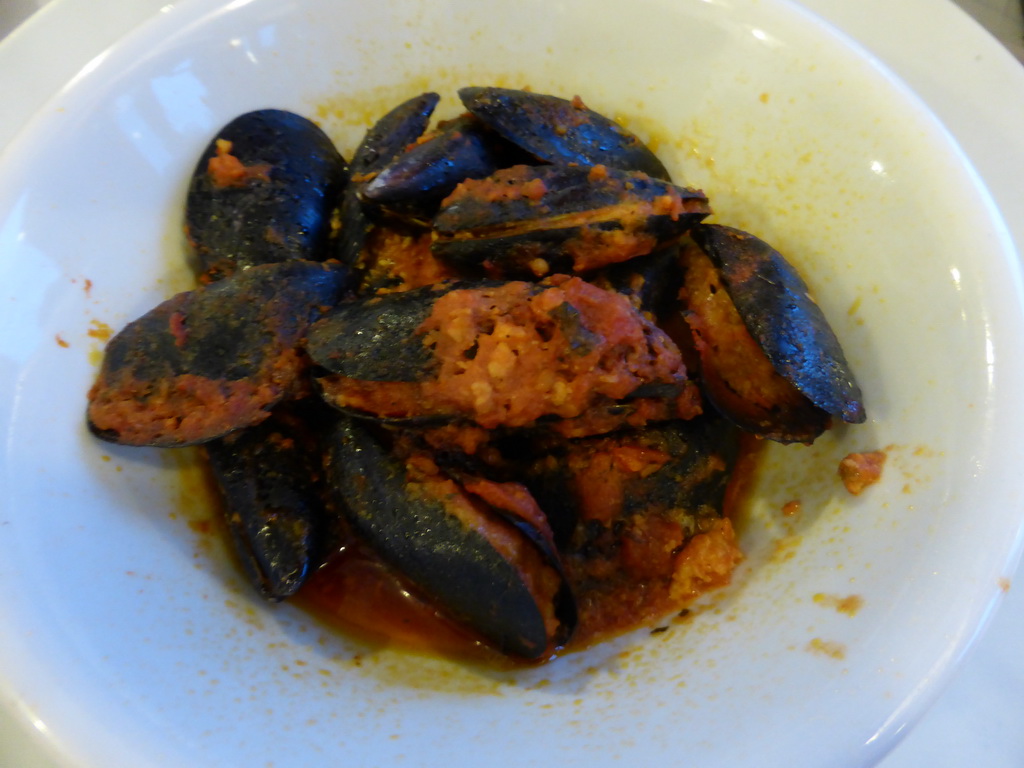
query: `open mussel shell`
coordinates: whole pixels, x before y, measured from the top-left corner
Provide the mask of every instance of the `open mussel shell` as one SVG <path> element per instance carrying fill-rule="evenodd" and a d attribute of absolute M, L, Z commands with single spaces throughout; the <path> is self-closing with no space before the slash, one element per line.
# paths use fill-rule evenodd
<path fill-rule="evenodd" d="M 324 498 L 322 434 L 335 418 L 334 412 L 315 398 L 280 407 L 264 422 L 205 444 L 204 449 L 217 487 L 221 495 L 226 522 L 239 559 L 252 584 L 261 595 L 275 601 L 293 596 L 340 542 L 340 535 L 327 511 Z"/>
<path fill-rule="evenodd" d="M 669 173 L 655 154 L 632 133 L 612 120 L 588 108 L 578 99 L 570 101 L 559 97 L 519 90 L 493 87 L 464 87 L 459 90 L 459 96 L 466 108 L 492 129 L 509 141 L 523 148 L 539 159 L 552 163 L 599 164 L 630 171 L 639 171 L 655 178 L 669 180 Z"/>
<path fill-rule="evenodd" d="M 339 409 L 388 419 L 410 419 L 437 416 L 473 421 L 485 428 L 528 426 L 545 417 L 575 418 L 595 404 L 626 399 L 641 387 L 652 384 L 681 385 L 686 379 L 679 352 L 668 336 L 631 306 L 625 297 L 598 288 L 578 278 L 558 275 L 539 283 L 517 281 L 455 284 L 345 302 L 309 330 L 307 350 L 319 369 L 317 382 L 325 399 Z"/>
<path fill-rule="evenodd" d="M 551 272 L 580 273 L 647 254 L 691 228 L 711 212 L 705 196 L 699 191 L 676 186 L 643 174 L 601 166 L 590 168 L 575 165 L 517 166 L 501 170 L 486 179 L 465 181 L 445 200 L 433 222 L 436 234 L 433 252 L 452 263 L 484 268 L 494 277 L 539 277 Z"/>
<path fill-rule="evenodd" d="M 562 575 L 532 541 L 512 526 L 444 474 L 417 474 L 408 462 L 400 460 L 357 422 L 343 418 L 331 437 L 327 462 L 328 479 L 353 533 L 408 582 L 410 588 L 480 636 L 501 652 L 535 660 L 566 639 L 574 612 L 558 605 L 569 597 Z"/>
<path fill-rule="evenodd" d="M 221 274 L 238 268 L 293 259 L 320 261 L 326 257 L 332 212 L 348 179 L 348 166 L 327 135 L 308 119 L 284 110 L 268 109 L 242 114 L 220 129 L 200 157 L 188 188 L 185 217 L 188 236 L 202 272 Z"/>
<path fill-rule="evenodd" d="M 344 264 L 355 267 L 365 249 L 367 235 L 372 225 L 371 219 L 359 195 L 361 185 L 391 162 L 424 133 L 440 97 L 437 93 L 427 92 L 413 97 L 398 105 L 381 118 L 366 132 L 351 161 L 351 183 L 344 188 L 339 215 L 339 230 L 331 251 L 332 257 Z"/>
<path fill-rule="evenodd" d="M 749 233 L 721 225 L 701 225 L 692 231 L 691 236 L 720 271 L 721 279 L 746 326 L 776 370 L 819 408 L 850 423 L 862 423 L 866 418 L 862 394 L 837 338 L 820 308 L 811 296 L 807 285 L 792 265 L 773 247 Z"/>
<path fill-rule="evenodd" d="M 308 389 L 305 375 L 309 363 L 299 347 L 311 322 L 338 300 L 348 281 L 349 272 L 337 264 L 291 261 L 252 267 L 216 282 L 172 297 L 124 328 L 109 341 L 97 380 L 89 393 L 88 418 L 90 430 L 103 439 L 122 444 L 170 447 L 197 444 L 263 421 L 273 406 Z"/>
<path fill-rule="evenodd" d="M 452 472 L 452 476 L 464 492 L 486 506 L 488 512 L 515 528 L 518 533 L 535 548 L 540 555 L 541 567 L 549 571 L 549 576 L 556 575 L 559 583 L 553 594 L 553 614 L 559 625 L 551 633 L 550 646 L 562 647 L 570 640 L 578 622 L 578 612 L 575 597 L 565 574 L 560 555 L 548 516 L 539 506 L 527 487 L 517 481 L 495 481 L 463 472 Z"/>
<path fill-rule="evenodd" d="M 815 405 L 776 369 L 748 328 L 725 287 L 720 273 L 711 260 L 697 245 L 690 244 L 681 251 L 685 272 L 683 293 L 686 321 L 690 328 L 700 365 L 700 383 L 706 398 L 718 411 L 747 432 L 783 443 L 811 443 L 830 426 L 830 414 Z"/>

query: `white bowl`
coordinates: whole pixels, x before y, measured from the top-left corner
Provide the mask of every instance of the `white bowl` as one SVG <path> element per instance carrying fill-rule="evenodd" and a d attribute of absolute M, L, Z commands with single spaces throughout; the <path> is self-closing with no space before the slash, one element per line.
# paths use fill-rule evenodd
<path fill-rule="evenodd" d="M 180 2 L 116 41 L 42 107 L 0 156 L 0 380 L 3 498 L 0 502 L 0 684 L 10 707 L 41 731 L 57 760 L 85 766 L 370 765 L 650 765 L 669 760 L 698 765 L 866 765 L 878 759 L 935 694 L 999 594 L 1018 554 L 1022 509 L 1016 446 L 1024 372 L 1014 346 L 1024 330 L 1018 254 L 998 210 L 969 161 L 921 100 L 852 40 L 786 0 L 585 2 L 450 0 L 193 2 Z M 719 221 L 746 228 L 773 242 L 801 268 L 840 337 L 865 391 L 869 423 L 837 430 L 810 447 L 772 447 L 740 533 L 748 557 L 731 586 L 691 620 L 654 636 L 644 630 L 534 670 L 490 672 L 354 641 L 321 626 L 293 606 L 268 606 L 250 593 L 217 541 L 201 531 L 208 513 L 190 454 L 114 448 L 89 438 L 83 424 L 84 395 L 95 374 L 103 328 L 122 326 L 191 280 L 181 257 L 180 206 L 195 157 L 221 124 L 249 108 L 280 106 L 318 118 L 347 155 L 370 121 L 403 98 L 426 89 L 441 91 L 445 116 L 458 112 L 452 91 L 463 84 L 529 85 L 539 91 L 576 95 L 652 140 L 675 176 L 708 192 Z M 878 448 L 890 454 L 883 481 L 857 498 L 844 493 L 834 474 L 846 452 Z M 803 512 L 789 519 L 781 506 L 798 497 Z"/>

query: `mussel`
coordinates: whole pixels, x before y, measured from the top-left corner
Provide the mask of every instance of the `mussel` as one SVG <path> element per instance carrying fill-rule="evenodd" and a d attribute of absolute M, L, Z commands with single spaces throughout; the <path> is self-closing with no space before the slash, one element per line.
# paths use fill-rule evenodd
<path fill-rule="evenodd" d="M 676 396 L 685 388 L 686 372 L 674 343 L 659 329 L 635 310 L 625 297 L 598 288 L 577 278 L 558 275 L 540 283 L 514 282 L 440 286 L 345 303 L 310 329 L 308 347 L 312 359 L 328 373 L 317 379 L 325 399 L 343 410 L 373 417 L 393 419 L 465 419 L 487 428 L 530 426 L 543 417 L 575 418 L 594 405 L 626 399 L 651 384 L 663 384 Z"/>
<path fill-rule="evenodd" d="M 341 532 L 328 508 L 322 456 L 325 436 L 334 420 L 332 411 L 317 399 L 309 398 L 278 407 L 259 425 L 236 431 L 204 445 L 204 451 L 224 504 L 226 522 L 241 563 L 252 583 L 265 598 L 277 601 L 293 596 L 341 544 Z"/>
<path fill-rule="evenodd" d="M 833 415 L 854 423 L 865 420 L 860 391 L 836 338 L 801 277 L 775 249 L 750 234 L 719 225 L 701 225 L 692 232 L 695 243 L 684 250 L 686 319 L 693 331 L 701 363 L 701 381 L 708 399 L 724 414 L 747 431 L 782 442 L 811 442 L 827 428 Z"/>
<path fill-rule="evenodd" d="M 433 223 L 436 234 L 433 249 L 440 257 L 460 265 L 481 266 L 493 277 L 541 277 L 552 272 L 581 273 L 649 253 L 687 231 L 711 213 L 706 198 L 701 191 L 679 187 L 643 174 L 601 166 L 554 165 L 534 166 L 521 165 L 503 169 L 485 179 L 465 181 L 444 201 Z"/>
<path fill-rule="evenodd" d="M 324 132 L 310 120 L 286 110 L 268 109 L 245 113 L 223 126 L 203 152 L 192 175 L 185 207 L 186 231 L 201 271 L 212 279 L 238 268 L 293 259 L 320 261 L 326 257 L 332 212 L 348 179 L 347 163 Z"/>
<path fill-rule="evenodd" d="M 706 225 L 694 229 L 692 236 L 720 271 L 724 285 L 745 323 L 776 370 L 796 387 L 819 408 L 849 423 L 862 423 L 866 419 L 862 394 L 837 338 L 801 276 L 780 253 L 767 243 L 748 233 L 722 225 Z"/>
<path fill-rule="evenodd" d="M 401 459 L 357 421 L 342 419 L 331 437 L 327 464 L 329 481 L 355 534 L 409 582 L 409 588 L 423 595 L 457 621 L 468 626 L 502 652 L 533 660 L 565 643 L 576 625 L 575 604 L 553 549 L 542 546 L 544 520 L 525 490 L 502 493 L 484 481 L 460 483 L 439 470 L 428 455 L 413 452 Z"/>
<path fill-rule="evenodd" d="M 216 282 L 172 297 L 124 328 L 109 341 L 99 375 L 89 394 L 88 423 L 94 434 L 108 441 L 130 445 L 181 446 L 198 444 L 264 420 L 275 404 L 308 391 L 307 360 L 299 345 L 311 323 L 338 300 L 350 274 L 338 264 L 288 261 L 252 267 Z"/>

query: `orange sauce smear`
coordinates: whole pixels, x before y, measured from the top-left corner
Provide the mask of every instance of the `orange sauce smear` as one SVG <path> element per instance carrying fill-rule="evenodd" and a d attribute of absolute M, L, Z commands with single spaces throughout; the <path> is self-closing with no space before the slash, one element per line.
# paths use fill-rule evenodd
<path fill-rule="evenodd" d="M 409 651 L 504 666 L 508 661 L 468 630 L 452 621 L 408 589 L 390 569 L 358 544 L 346 547 L 308 581 L 292 600 L 316 618 L 336 630 L 373 644 L 392 645 Z"/>

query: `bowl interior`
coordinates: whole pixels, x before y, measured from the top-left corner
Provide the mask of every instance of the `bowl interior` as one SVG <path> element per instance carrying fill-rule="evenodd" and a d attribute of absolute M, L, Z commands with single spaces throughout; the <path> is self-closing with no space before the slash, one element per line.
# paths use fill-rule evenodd
<path fill-rule="evenodd" d="M 4 444 L 0 579 L 18 586 L 2 614 L 16 632 L 0 641 L 8 688 L 31 704 L 56 744 L 95 765 L 285 765 L 324 759 L 361 764 L 435 764 L 487 756 L 495 766 L 543 759 L 573 765 L 669 759 L 684 745 L 696 764 L 776 764 L 799 752 L 809 765 L 863 764 L 877 758 L 926 699 L 980 622 L 1013 544 L 1021 500 L 1003 472 L 1020 370 L 1010 347 L 1022 331 L 1019 269 L 1001 221 L 966 160 L 921 103 L 851 42 L 784 0 L 507 3 L 473 0 L 252 2 L 182 2 L 125 38 L 68 85 L 14 142 L 0 172 L 0 324 L 0 396 L 13 407 L 0 416 Z M 83 404 L 107 335 L 192 281 L 182 256 L 181 203 L 196 156 L 219 126 L 241 112 L 262 107 L 288 108 L 319 120 L 347 157 L 369 123 L 400 100 L 427 89 L 442 93 L 441 117 L 460 112 L 454 90 L 467 84 L 495 84 L 580 97 L 648 139 L 678 180 L 706 191 L 718 221 L 747 229 L 773 243 L 800 268 L 840 338 L 865 392 L 869 423 L 838 428 L 811 446 L 770 446 L 740 530 L 747 558 L 730 587 L 665 633 L 642 631 L 536 669 L 487 671 L 337 635 L 292 606 L 267 606 L 249 592 L 209 527 L 209 509 L 193 453 L 114 448 L 91 440 L 83 426 Z M 847 452 L 876 449 L 889 454 L 883 481 L 856 498 L 836 480 L 837 463 Z M 799 516 L 782 514 L 791 500 L 802 502 Z"/>

